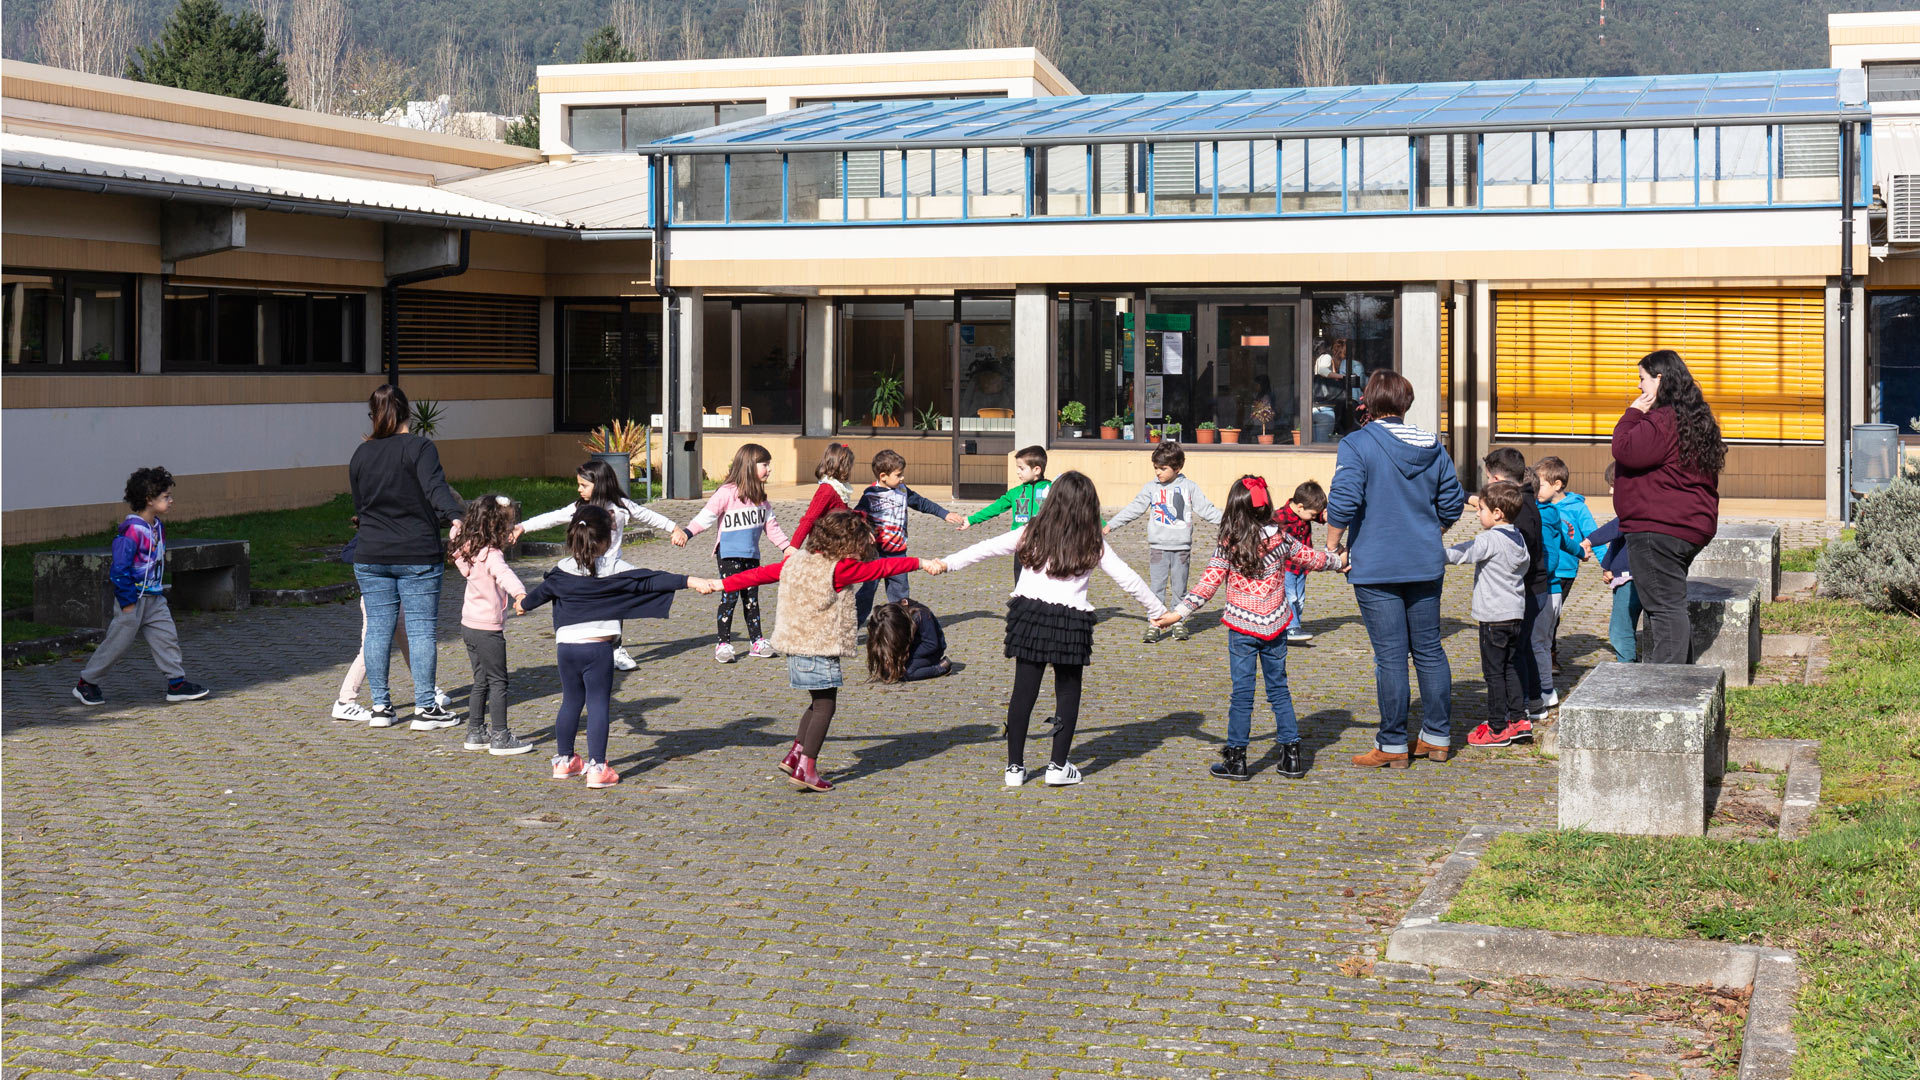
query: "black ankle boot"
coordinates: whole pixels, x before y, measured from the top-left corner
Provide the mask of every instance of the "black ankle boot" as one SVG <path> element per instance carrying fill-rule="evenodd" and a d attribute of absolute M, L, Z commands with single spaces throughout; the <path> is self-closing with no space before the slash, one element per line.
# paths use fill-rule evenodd
<path fill-rule="evenodd" d="M 1302 778 L 1306 772 L 1301 756 L 1301 744 L 1296 741 L 1281 746 L 1281 759 L 1277 771 L 1283 776 L 1289 778 Z"/>
<path fill-rule="evenodd" d="M 1216 778 L 1235 781 L 1248 781 L 1250 776 L 1246 762 L 1246 747 L 1224 747 L 1221 751 L 1222 761 L 1211 767 L 1210 774 Z"/>

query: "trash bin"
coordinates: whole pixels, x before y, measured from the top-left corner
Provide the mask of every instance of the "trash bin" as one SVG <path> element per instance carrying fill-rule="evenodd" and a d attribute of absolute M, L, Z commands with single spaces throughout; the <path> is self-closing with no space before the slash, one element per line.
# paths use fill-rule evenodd
<path fill-rule="evenodd" d="M 1853 431 L 1851 468 L 1851 491 L 1857 495 L 1865 495 L 1888 489 L 1897 475 L 1900 453 L 1897 424 L 1855 424 Z"/>

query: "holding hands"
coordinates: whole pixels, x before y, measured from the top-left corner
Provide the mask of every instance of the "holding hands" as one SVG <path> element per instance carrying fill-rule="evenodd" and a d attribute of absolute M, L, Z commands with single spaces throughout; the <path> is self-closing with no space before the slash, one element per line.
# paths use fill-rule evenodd
<path fill-rule="evenodd" d="M 923 572 L 936 576 L 946 572 L 948 568 L 944 561 L 936 560 L 920 559 L 920 568 Z"/>
<path fill-rule="evenodd" d="M 723 584 L 719 579 L 690 577 L 687 580 L 687 588 L 702 594 L 712 594 L 723 590 Z"/>
<path fill-rule="evenodd" d="M 1178 623 L 1182 617 L 1173 610 L 1169 610 L 1158 617 L 1149 618 L 1149 622 L 1155 627 L 1164 629 Z"/>
<path fill-rule="evenodd" d="M 670 535 L 670 541 L 677 547 L 683 547 L 687 544 L 689 537 L 683 528 L 676 527 Z"/>
<path fill-rule="evenodd" d="M 964 516 L 956 512 L 949 512 L 945 515 L 945 519 L 948 523 L 956 526 L 963 530 L 967 527 L 967 521 Z"/>

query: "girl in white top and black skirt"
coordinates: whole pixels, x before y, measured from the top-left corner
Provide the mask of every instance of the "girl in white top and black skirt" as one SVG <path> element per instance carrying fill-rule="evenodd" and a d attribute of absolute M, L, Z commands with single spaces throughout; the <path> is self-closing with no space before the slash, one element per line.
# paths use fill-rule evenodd
<path fill-rule="evenodd" d="M 1078 716 L 1084 668 L 1090 662 L 1095 610 L 1087 596 L 1091 574 L 1097 566 L 1144 606 L 1150 619 L 1166 611 L 1137 573 L 1104 542 L 1097 493 L 1089 477 L 1071 470 L 1055 480 L 1039 513 L 1022 529 L 979 543 L 940 560 L 933 572 L 961 569 L 995 555 L 1013 554 L 1023 571 L 1010 599 L 1005 635 L 1005 655 L 1016 662 L 1014 684 L 1008 708 L 1006 786 L 1017 787 L 1025 782 L 1024 749 L 1032 712 L 1047 665 L 1054 667 L 1056 704 L 1051 760 L 1045 771 L 1045 783 L 1056 786 L 1079 784 L 1082 774 L 1067 759 Z"/>

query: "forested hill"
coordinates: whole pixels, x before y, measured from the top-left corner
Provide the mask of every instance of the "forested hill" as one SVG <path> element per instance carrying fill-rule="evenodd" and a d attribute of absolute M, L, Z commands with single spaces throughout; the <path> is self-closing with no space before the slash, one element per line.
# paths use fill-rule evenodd
<path fill-rule="evenodd" d="M 1920 0 L 1606 0 L 1604 37 L 1598 0 L 1345 0 L 1351 28 L 1344 62 L 1347 81 L 1364 82 L 1720 71 L 1825 66 L 1827 58 L 1825 18 L 1830 11 L 1920 10 Z M 1059 0 L 1062 39 L 1055 59 L 1066 74 L 1087 92 L 1297 86 L 1296 37 L 1308 0 Z M 506 86 L 533 63 L 574 61 L 588 32 L 612 19 L 615 0 L 349 0 L 352 40 L 358 45 L 416 65 L 416 90 L 432 93 L 425 59 L 453 32 L 460 40 L 478 86 Z M 889 49 L 962 48 L 980 0 L 885 0 Z M 746 0 L 690 0 L 703 55 L 727 55 L 738 38 Z M 46 0 L 7 0 L 6 53 L 32 55 L 25 28 Z M 681 56 L 682 0 L 651 0 L 667 56 Z M 802 0 L 782 0 L 785 50 L 798 52 Z M 174 0 L 132 0 L 150 38 Z M 510 48 L 519 62 L 504 62 Z"/>

